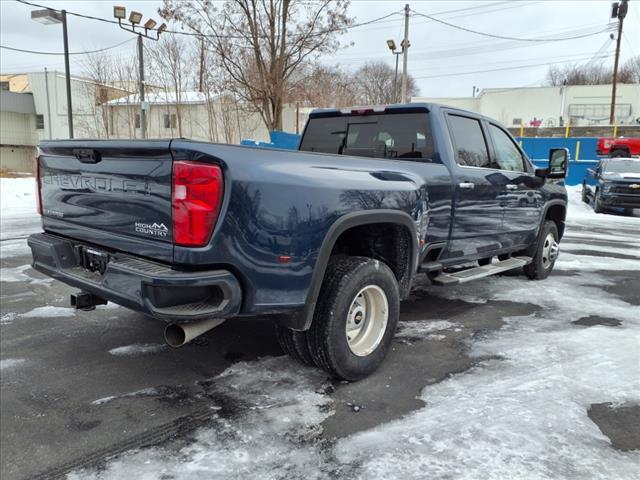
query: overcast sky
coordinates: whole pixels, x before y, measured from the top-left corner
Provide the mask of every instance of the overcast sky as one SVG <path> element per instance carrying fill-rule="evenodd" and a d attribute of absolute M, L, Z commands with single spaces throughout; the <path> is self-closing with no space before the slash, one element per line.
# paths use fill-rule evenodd
<path fill-rule="evenodd" d="M 410 20 L 409 72 L 416 77 L 422 96 L 470 96 L 474 85 L 480 88 L 533 86 L 543 83 L 548 64 L 587 63 L 595 54 L 610 56 L 603 60 L 613 65 L 614 41 L 609 38 L 609 31 L 583 38 L 558 42 L 523 42 L 490 38 L 447 26 L 413 14 Z M 603 30 L 609 25 L 610 1 L 515 0 L 509 1 L 410 1 L 411 8 L 458 26 L 496 35 L 521 38 L 553 38 L 582 35 Z M 393 38 L 399 45 L 403 32 L 403 16 L 399 14 L 378 23 L 352 29 L 340 38 L 344 48 L 329 58 L 322 59 L 327 63 L 340 63 L 352 69 L 369 60 L 383 60 L 394 66 L 395 59 L 386 46 L 386 39 Z M 0 0 L 0 45 L 40 51 L 62 52 L 62 34 L 60 25 L 45 26 L 30 20 L 31 7 L 12 0 Z M 69 16 L 70 51 L 85 51 L 109 46 L 132 39 L 123 45 L 108 52 L 113 56 L 132 55 L 136 49 L 132 35 L 111 24 Z M 36 3 L 55 8 L 112 19 L 112 7 L 115 2 L 159 20 L 157 10 L 163 1 L 96 1 L 70 0 L 62 1 L 32 0 Z M 63 57 L 19 53 L 0 49 L 0 73 L 40 71 L 44 68 L 64 71 Z M 621 61 L 640 54 L 640 0 L 631 0 L 629 12 L 625 20 L 621 54 Z M 352 0 L 350 12 L 357 22 L 363 22 L 394 12 L 401 12 L 405 2 Z M 72 74 L 82 74 L 80 56 L 72 56 Z"/>

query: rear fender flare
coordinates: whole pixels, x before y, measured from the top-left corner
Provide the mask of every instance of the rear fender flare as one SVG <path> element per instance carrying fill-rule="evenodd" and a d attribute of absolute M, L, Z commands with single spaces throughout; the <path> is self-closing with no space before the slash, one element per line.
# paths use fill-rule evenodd
<path fill-rule="evenodd" d="M 416 262 L 418 250 L 418 241 L 415 223 L 407 213 L 393 210 L 369 210 L 369 211 L 349 213 L 336 220 L 329 229 L 321 245 L 313 273 L 305 304 L 302 310 L 296 313 L 289 319 L 279 319 L 280 323 L 296 330 L 308 330 L 311 324 L 319 293 L 333 248 L 341 234 L 351 228 L 364 225 L 384 223 L 393 223 L 408 228 L 411 239 L 409 274 L 406 289 L 410 289 L 416 269 Z"/>

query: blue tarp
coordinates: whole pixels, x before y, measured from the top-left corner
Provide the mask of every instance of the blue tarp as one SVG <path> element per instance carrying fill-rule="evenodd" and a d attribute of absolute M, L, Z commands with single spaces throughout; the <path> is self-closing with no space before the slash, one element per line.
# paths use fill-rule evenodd
<path fill-rule="evenodd" d="M 294 150 L 298 148 L 301 136 L 297 134 L 279 131 L 270 131 L 270 142 L 258 142 L 248 139 L 241 140 L 241 145 L 260 147 L 271 148 L 292 149 Z"/>
<path fill-rule="evenodd" d="M 516 137 L 516 138 L 529 157 L 539 167 L 543 168 L 548 166 L 549 149 L 554 148 L 568 148 L 570 153 L 570 159 L 568 176 L 564 182 L 568 185 L 578 185 L 582 183 L 588 168 L 593 168 L 599 161 L 596 154 L 597 138 L 589 137 L 575 137 L 565 138 L 543 137 L 536 138 L 526 137 Z"/>

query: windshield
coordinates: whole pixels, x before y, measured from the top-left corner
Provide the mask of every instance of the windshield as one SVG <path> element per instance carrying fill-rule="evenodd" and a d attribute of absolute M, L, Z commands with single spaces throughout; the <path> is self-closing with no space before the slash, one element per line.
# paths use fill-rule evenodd
<path fill-rule="evenodd" d="M 607 162 L 604 169 L 604 173 L 640 173 L 640 161 L 636 160 L 616 160 Z"/>
<path fill-rule="evenodd" d="M 407 113 L 353 116 L 325 117 L 310 119 L 301 142 L 300 150 L 307 151 L 379 158 L 416 159 L 431 161 L 435 152 L 427 114 L 423 113 Z"/>

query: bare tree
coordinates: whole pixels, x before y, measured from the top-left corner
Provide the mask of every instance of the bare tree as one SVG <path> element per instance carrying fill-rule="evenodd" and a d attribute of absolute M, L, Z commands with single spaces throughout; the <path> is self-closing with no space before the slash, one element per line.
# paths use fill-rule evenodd
<path fill-rule="evenodd" d="M 315 2 L 292 0 L 226 0 L 221 8 L 215 7 L 213 0 L 196 0 L 188 3 L 177 0 L 164 0 L 164 4 L 158 13 L 165 19 L 178 21 L 192 31 L 206 36 L 207 46 L 219 57 L 221 65 L 227 76 L 229 90 L 243 100 L 250 103 L 260 114 L 268 130 L 281 129 L 283 105 L 292 76 L 303 64 L 316 58 L 321 54 L 334 52 L 339 46 L 337 36 L 353 22 L 347 15 L 348 0 L 319 0 Z"/>
<path fill-rule="evenodd" d="M 575 64 L 560 66 L 551 66 L 547 72 L 546 83 L 551 86 L 572 85 L 597 85 L 610 84 L 612 81 L 613 71 L 612 67 L 607 66 L 602 63 L 588 63 L 583 65 Z M 619 68 L 617 79 L 618 83 L 640 83 L 640 57 L 637 56 L 630 59 Z"/>
<path fill-rule="evenodd" d="M 298 102 L 305 106 L 337 108 L 354 105 L 357 101 L 352 75 L 346 70 L 337 66 L 328 66 L 316 63 L 307 65 L 297 73 L 296 78 L 292 80 L 289 94 L 288 103 Z"/>
<path fill-rule="evenodd" d="M 366 63 L 355 72 L 352 78 L 355 86 L 358 103 L 365 104 L 387 104 L 396 102 L 397 95 L 394 91 L 394 86 L 395 70 L 389 65 L 382 61 L 372 61 Z M 413 77 L 409 75 L 407 85 L 408 98 L 419 94 L 419 90 Z M 399 73 L 396 87 L 396 91 L 400 91 L 401 76 Z"/>
<path fill-rule="evenodd" d="M 150 72 L 153 79 L 162 85 L 167 106 L 168 126 L 173 133 L 174 126 L 171 120 L 171 115 L 175 115 L 177 132 L 179 137 L 183 137 L 183 124 L 185 113 L 184 104 L 187 100 L 187 92 L 194 87 L 194 80 L 198 63 L 196 59 L 197 54 L 191 41 L 177 35 L 162 36 L 159 41 L 148 48 L 148 56 L 150 60 Z M 173 108 L 168 107 L 173 104 Z"/>

